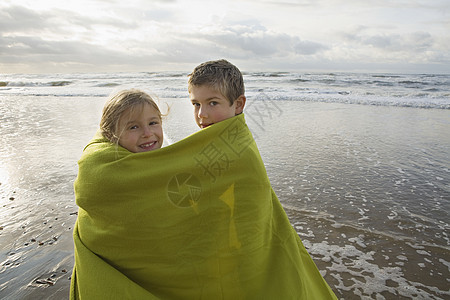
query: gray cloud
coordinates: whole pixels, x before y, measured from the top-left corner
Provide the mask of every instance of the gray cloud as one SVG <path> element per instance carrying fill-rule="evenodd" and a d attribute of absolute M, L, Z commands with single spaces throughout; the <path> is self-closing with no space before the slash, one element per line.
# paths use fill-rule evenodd
<path fill-rule="evenodd" d="M 11 6 L 9 7 L 2 7 L 0 10 L 0 26 L 2 34 L 13 31 L 26 30 L 33 30 L 37 28 L 41 28 L 46 27 L 50 24 L 48 22 L 49 16 L 44 13 L 38 13 L 34 11 L 24 7 L 18 6 Z"/>
<path fill-rule="evenodd" d="M 418 52 L 423 52 L 429 50 L 434 44 L 434 40 L 431 34 L 427 32 L 414 32 L 401 35 L 396 33 L 386 34 L 367 35 L 363 34 L 356 34 L 352 35 L 347 33 L 343 34 L 345 40 L 364 46 L 371 46 L 380 50 L 392 52 L 405 51 L 417 53 Z"/>
<path fill-rule="evenodd" d="M 240 21 L 227 19 L 228 24 L 219 22 L 209 29 L 196 31 L 191 29 L 184 31 L 166 28 L 164 16 L 170 17 L 170 13 L 163 10 L 143 10 L 140 17 L 146 20 L 151 20 L 155 26 L 157 38 L 153 39 L 149 34 L 144 40 L 132 39 L 127 39 L 126 33 L 145 27 L 148 23 L 140 24 L 136 21 L 126 22 L 114 18 L 96 19 L 87 17 L 62 10 L 47 12 L 36 12 L 20 6 L 13 6 L 2 10 L 3 19 L 0 24 L 7 29 L 0 38 L 0 63 L 6 64 L 21 63 L 37 64 L 41 62 L 49 64 L 75 64 L 90 65 L 107 64 L 116 65 L 153 64 L 157 62 L 178 63 L 198 62 L 204 57 L 234 57 L 243 59 L 257 57 L 282 57 L 296 55 L 312 55 L 327 49 L 325 45 L 310 41 L 303 41 L 298 37 L 283 33 L 271 32 L 254 19 L 248 19 Z M 97 25 L 109 26 L 117 32 L 117 46 L 112 41 L 105 44 L 95 44 L 96 30 Z M 67 39 L 76 28 L 83 29 L 82 36 L 90 37 L 84 40 L 80 39 L 72 40 Z M 158 17 L 164 20 L 161 24 L 155 21 Z"/>
<path fill-rule="evenodd" d="M 437 40 L 430 32 L 422 31 L 414 31 L 403 33 L 402 34 L 389 27 L 378 27 L 356 26 L 353 30 L 349 30 L 344 32 L 340 32 L 336 35 L 341 38 L 342 44 L 352 45 L 356 48 L 363 47 L 371 47 L 385 53 L 408 52 L 414 54 L 431 50 L 436 48 Z"/>
<path fill-rule="evenodd" d="M 253 25 L 237 25 L 221 27 L 209 32 L 202 32 L 193 34 L 189 37 L 194 40 L 202 40 L 205 44 L 209 44 L 217 49 L 226 49 L 232 53 L 239 56 L 245 54 L 249 57 L 255 56 L 266 57 L 273 56 L 302 55 L 314 55 L 329 48 L 325 45 L 311 41 L 303 41 L 298 37 L 284 33 L 272 32 L 261 26 L 252 24 Z"/>
<path fill-rule="evenodd" d="M 99 25 L 110 26 L 115 28 L 136 29 L 138 26 L 134 20 L 129 20 L 125 21 L 121 19 L 111 17 L 97 18 L 84 16 L 67 10 L 59 9 L 50 11 L 38 12 L 22 6 L 16 6 L 2 7 L 0 10 L 0 26 L 2 35 L 9 34 L 22 34 L 27 33 L 31 35 L 37 32 L 44 32 L 56 34 L 70 34 L 73 29 L 77 27 L 84 28 L 88 30 L 92 30 L 94 26 Z"/>
<path fill-rule="evenodd" d="M 307 55 L 311 55 L 316 54 L 329 49 L 329 46 L 311 41 L 303 41 L 299 40 L 294 47 L 295 51 L 295 53 L 300 54 Z"/>
<path fill-rule="evenodd" d="M 211 10 L 212 14 L 205 14 L 205 19 L 190 20 L 191 15 L 178 9 L 174 1 L 140 1 L 129 4 L 118 1 L 93 0 L 93 7 L 102 9 L 97 15 L 93 12 L 73 11 L 63 7 L 49 10 L 35 10 L 19 5 L 0 4 L 0 71 L 5 72 L 28 66 L 44 66 L 57 72 L 71 71 L 64 67 L 76 65 L 84 69 L 76 71 L 117 70 L 139 70 L 147 67 L 172 65 L 174 69 L 183 69 L 186 64 L 190 67 L 206 59 L 224 57 L 242 62 L 249 70 L 252 65 L 256 68 L 287 68 L 320 65 L 324 66 L 335 65 L 341 67 L 358 64 L 367 66 L 371 63 L 419 62 L 423 64 L 438 62 L 449 65 L 448 34 L 432 28 L 449 27 L 449 20 L 427 18 L 429 26 L 407 28 L 409 19 L 403 19 L 402 28 L 398 23 L 380 22 L 376 16 L 364 23 L 359 17 L 347 21 L 345 26 L 330 29 L 330 35 L 325 35 L 331 24 L 323 23 L 324 27 L 311 28 L 299 25 L 294 32 L 285 27 L 269 27 L 287 22 L 269 14 L 272 10 L 277 9 L 274 15 L 281 15 L 284 9 L 301 18 L 303 8 L 311 12 L 311 6 L 321 6 L 324 10 L 323 15 L 334 16 L 330 10 L 326 10 L 326 0 L 318 1 L 307 0 L 301 1 L 286 0 L 282 2 L 246 0 L 247 6 L 254 5 L 265 15 L 231 10 L 224 14 L 220 11 Z M 342 1 L 343 8 L 368 7 L 367 4 L 351 1 L 349 5 Z M 378 7 L 386 8 L 389 3 L 377 2 Z M 303 20 L 311 16 L 303 13 Z M 202 16 L 201 5 L 198 14 Z"/>
<path fill-rule="evenodd" d="M 131 61 L 129 56 L 115 50 L 87 43 L 81 43 L 77 41 L 50 41 L 44 40 L 38 37 L 19 37 L 10 38 L 0 38 L 0 53 L 2 53 L 2 62 L 11 63 L 69 63 L 90 64 L 94 65 L 99 64 L 125 64 Z"/>

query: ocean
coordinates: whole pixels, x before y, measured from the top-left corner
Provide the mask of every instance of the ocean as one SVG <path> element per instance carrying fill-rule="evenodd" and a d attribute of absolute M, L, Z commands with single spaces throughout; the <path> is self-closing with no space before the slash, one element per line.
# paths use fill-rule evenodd
<path fill-rule="evenodd" d="M 407 75 L 397 74 L 329 73 L 325 74 L 316 73 L 264 72 L 243 73 L 246 87 L 246 95 L 249 99 L 266 97 L 273 100 L 325 102 L 422 108 L 450 109 L 450 75 L 428 74 Z M 114 88 L 139 87 L 147 90 L 160 98 L 186 98 L 186 85 L 188 72 L 143 72 L 139 73 L 45 74 L 3 74 L 0 78 L 0 95 L 82 97 L 104 97 L 109 95 Z"/>
<path fill-rule="evenodd" d="M 246 72 L 244 76 L 247 100 L 245 116 L 259 148 L 273 187 L 290 220 L 319 269 L 338 297 L 342 299 L 450 299 L 450 75 L 408 74 Z M 96 131 L 104 102 L 112 92 L 127 88 L 142 89 L 157 98 L 163 111 L 169 110 L 163 122 L 166 142 L 173 143 L 197 131 L 187 93 L 187 72 L 143 72 L 137 73 L 43 74 L 0 74 L 0 299 L 59 299 L 67 297 L 73 260 L 72 231 L 77 209 L 74 202 L 73 185 L 77 172 L 77 162 L 84 147 Z"/>

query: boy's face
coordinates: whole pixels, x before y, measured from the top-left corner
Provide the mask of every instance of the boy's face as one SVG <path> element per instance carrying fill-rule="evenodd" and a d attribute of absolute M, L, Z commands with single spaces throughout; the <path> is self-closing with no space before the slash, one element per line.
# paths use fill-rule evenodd
<path fill-rule="evenodd" d="M 195 120 L 198 126 L 203 129 L 213 124 L 232 117 L 242 112 L 245 104 L 246 99 L 244 95 L 237 98 L 231 106 L 230 103 L 222 94 L 214 89 L 214 88 L 207 85 L 201 85 L 199 86 L 191 86 L 189 94 L 190 95 L 190 99 L 194 107 L 194 114 Z"/>
<path fill-rule="evenodd" d="M 156 110 L 150 104 L 143 104 L 142 109 L 139 107 L 131 107 L 124 111 L 119 121 L 119 130 L 120 136 L 119 141 L 119 145 L 134 153 L 150 151 L 161 148 L 163 141 L 163 135 L 161 118 Z"/>

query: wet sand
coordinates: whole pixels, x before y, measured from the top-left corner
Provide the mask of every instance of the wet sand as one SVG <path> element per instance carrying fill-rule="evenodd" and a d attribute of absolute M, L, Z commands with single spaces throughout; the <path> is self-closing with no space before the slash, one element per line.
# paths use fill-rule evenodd
<path fill-rule="evenodd" d="M 64 299 L 68 297 L 68 290 L 73 262 L 73 252 L 72 231 L 76 216 L 77 209 L 73 203 L 73 199 L 66 198 L 56 202 L 49 203 L 47 199 L 19 188 L 11 189 L 0 187 L 1 202 L 0 217 L 1 221 L 0 236 L 1 243 L 0 254 L 0 298 L 5 299 Z"/>
<path fill-rule="evenodd" d="M 0 97 L 1 132 L 0 137 L 1 150 L 0 155 L 0 299 L 67 299 L 69 294 L 70 278 L 73 265 L 73 250 L 72 231 L 77 215 L 73 192 L 73 182 L 76 177 L 77 167 L 76 163 L 84 146 L 94 133 L 99 113 L 105 99 L 78 98 L 74 101 L 56 97 Z"/>

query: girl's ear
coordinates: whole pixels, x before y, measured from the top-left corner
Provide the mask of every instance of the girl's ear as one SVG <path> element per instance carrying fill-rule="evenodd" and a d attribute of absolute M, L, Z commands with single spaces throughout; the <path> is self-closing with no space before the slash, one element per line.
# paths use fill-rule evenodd
<path fill-rule="evenodd" d="M 235 115 L 237 115 L 243 112 L 245 106 L 246 100 L 246 98 L 243 94 L 236 99 L 234 103 L 235 103 Z"/>

